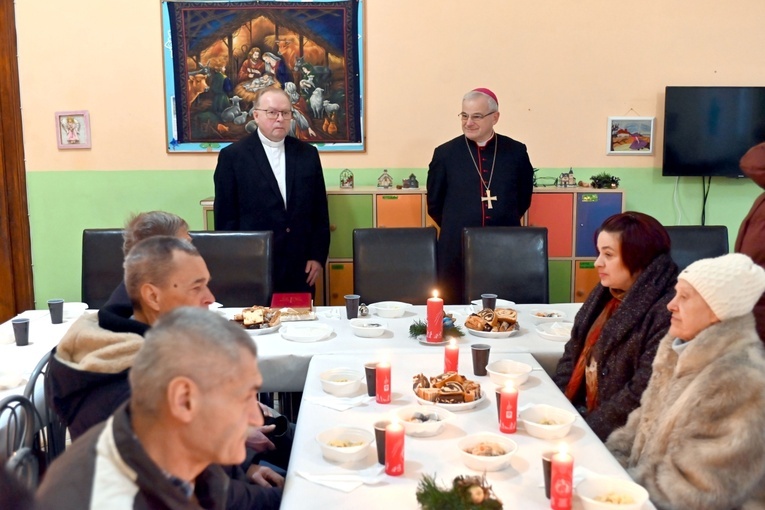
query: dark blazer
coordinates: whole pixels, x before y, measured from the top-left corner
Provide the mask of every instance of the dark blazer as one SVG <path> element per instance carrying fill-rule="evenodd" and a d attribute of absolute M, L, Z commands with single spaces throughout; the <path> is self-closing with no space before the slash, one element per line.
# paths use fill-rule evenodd
<path fill-rule="evenodd" d="M 667 309 L 667 305 L 675 295 L 674 287 L 677 281 L 678 268 L 667 253 L 658 257 L 641 273 L 627 293 L 619 307 L 603 327 L 600 338 L 593 347 L 592 355 L 598 362 L 598 407 L 584 417 L 587 423 L 604 443 L 613 430 L 625 424 L 629 413 L 639 406 L 641 397 L 651 378 L 653 361 L 660 343 L 669 329 L 671 313 Z M 612 298 L 610 291 L 599 283 L 591 293 L 576 316 L 570 339 L 558 364 L 553 380 L 563 392 L 566 388 L 585 343 L 588 332 L 608 301 Z M 578 408 L 585 408 L 585 383 L 572 403 Z"/>
<path fill-rule="evenodd" d="M 460 136 L 436 148 L 429 169 L 427 179 L 427 197 L 428 213 L 441 228 L 438 243 L 438 260 L 439 290 L 448 304 L 464 304 L 462 293 L 463 282 L 462 241 L 463 229 L 467 227 L 496 226 L 519 226 L 521 218 L 530 206 L 533 187 L 533 171 L 525 144 L 497 133 L 496 139 L 490 140 L 483 152 L 482 167 L 492 169 L 494 150 L 496 143 L 496 161 L 490 187 L 492 195 L 498 197 L 490 211 L 481 199 L 485 192 L 470 152 L 477 161 L 477 145 L 472 141 L 467 144 L 465 136 Z"/>
<path fill-rule="evenodd" d="M 329 245 L 329 219 L 325 183 L 318 151 L 311 145 L 289 136 L 285 138 L 285 156 L 287 204 L 286 208 L 265 151 L 256 132 L 220 151 L 214 176 L 215 192 L 214 213 L 216 230 L 229 231 L 244 231 L 267 230 L 274 231 L 274 292 L 294 292 L 311 290 L 306 283 L 305 265 L 308 260 L 314 260 L 323 265 L 327 260 Z"/>

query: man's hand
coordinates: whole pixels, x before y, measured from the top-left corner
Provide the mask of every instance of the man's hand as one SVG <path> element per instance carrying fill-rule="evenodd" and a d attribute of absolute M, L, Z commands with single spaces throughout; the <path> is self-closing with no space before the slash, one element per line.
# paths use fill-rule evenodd
<path fill-rule="evenodd" d="M 247 473 L 248 480 L 257 485 L 268 488 L 271 487 L 284 487 L 284 478 L 270 468 L 254 464 L 248 468 Z"/>
<path fill-rule="evenodd" d="M 305 272 L 308 276 L 306 281 L 308 285 L 313 286 L 319 275 L 321 274 L 322 268 L 321 264 L 318 261 L 310 260 L 306 262 Z"/>
<path fill-rule="evenodd" d="M 271 425 L 254 428 L 251 428 L 248 436 L 246 440 L 246 446 L 254 450 L 255 452 L 260 453 L 267 451 L 274 450 L 275 446 L 265 434 L 272 432 L 275 428 L 275 425 Z"/>

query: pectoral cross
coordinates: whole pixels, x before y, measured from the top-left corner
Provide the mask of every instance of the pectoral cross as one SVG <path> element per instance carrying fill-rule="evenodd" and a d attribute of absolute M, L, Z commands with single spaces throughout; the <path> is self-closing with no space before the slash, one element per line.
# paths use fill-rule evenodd
<path fill-rule="evenodd" d="M 481 197 L 481 201 L 483 202 L 487 202 L 488 206 L 488 209 L 493 209 L 493 206 L 492 201 L 494 201 L 498 200 L 498 196 L 491 196 L 490 188 L 489 190 L 488 187 L 485 191 L 486 195 L 485 197 Z"/>

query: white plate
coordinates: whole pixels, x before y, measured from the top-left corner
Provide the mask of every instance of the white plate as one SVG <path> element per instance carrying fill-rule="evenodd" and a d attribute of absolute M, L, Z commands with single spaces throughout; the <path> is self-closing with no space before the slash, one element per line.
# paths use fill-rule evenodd
<path fill-rule="evenodd" d="M 441 346 L 446 345 L 449 343 L 449 339 L 444 340 L 440 342 L 428 342 L 425 336 L 420 334 L 417 338 L 419 343 L 423 345 L 430 346 Z"/>
<path fill-rule="evenodd" d="M 496 301 L 495 308 L 508 308 L 513 307 L 516 303 L 512 301 L 497 298 Z M 479 308 L 479 310 L 482 309 L 482 299 L 478 299 L 471 302 L 471 303 Z"/>
<path fill-rule="evenodd" d="M 327 324 L 317 323 L 293 323 L 289 324 L 285 324 L 280 333 L 282 337 L 288 340 L 298 342 L 316 342 L 328 338 L 333 332 L 333 328 Z"/>
<path fill-rule="evenodd" d="M 491 338 L 496 339 L 507 338 L 513 336 L 517 334 L 520 328 L 513 329 L 511 330 L 494 332 L 490 331 L 479 331 L 475 330 L 465 327 L 465 328 L 471 335 L 483 338 Z"/>
<path fill-rule="evenodd" d="M 567 322 L 554 322 L 552 323 L 544 323 L 537 326 L 536 331 L 539 335 L 541 337 L 548 340 L 565 342 L 570 339 L 571 329 L 573 327 L 573 323 Z M 559 334 L 554 330 L 562 328 L 562 326 L 568 328 L 568 332 L 564 334 Z"/>
<path fill-rule="evenodd" d="M 277 324 L 277 325 L 265 328 L 255 329 L 249 329 L 245 328 L 245 331 L 251 335 L 254 336 L 266 335 L 277 331 L 281 327 L 281 323 Z"/>
<path fill-rule="evenodd" d="M 443 403 L 431 402 L 427 400 L 421 398 L 415 394 L 415 396 L 418 402 L 423 405 L 433 405 L 447 409 L 452 412 L 456 412 L 469 410 L 474 408 L 486 399 L 486 393 L 482 387 L 481 396 L 480 398 L 472 402 L 451 404 Z"/>
<path fill-rule="evenodd" d="M 540 309 L 532 309 L 529 313 L 533 322 L 537 323 L 558 322 L 564 322 L 567 316 L 566 313 L 560 310 L 548 308 L 542 308 Z M 536 313 L 553 314 L 553 316 L 546 317 L 536 315 Z"/>

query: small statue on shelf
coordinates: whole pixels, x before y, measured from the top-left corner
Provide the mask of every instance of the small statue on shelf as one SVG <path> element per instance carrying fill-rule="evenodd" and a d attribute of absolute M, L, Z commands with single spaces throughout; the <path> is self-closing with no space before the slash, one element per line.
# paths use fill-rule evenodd
<path fill-rule="evenodd" d="M 385 168 L 383 174 L 378 178 L 377 185 L 378 188 L 387 189 L 393 187 L 393 179 Z"/>
<path fill-rule="evenodd" d="M 415 174 L 412 173 L 408 178 L 409 188 L 419 188 L 419 183 L 415 175 Z"/>
<path fill-rule="evenodd" d="M 354 186 L 354 176 L 351 170 L 345 168 L 340 175 L 340 187 L 346 189 L 352 189 Z"/>

